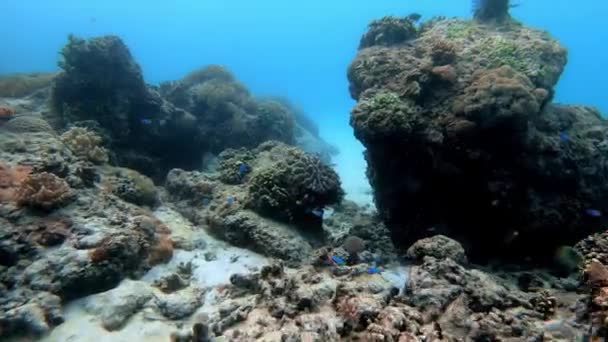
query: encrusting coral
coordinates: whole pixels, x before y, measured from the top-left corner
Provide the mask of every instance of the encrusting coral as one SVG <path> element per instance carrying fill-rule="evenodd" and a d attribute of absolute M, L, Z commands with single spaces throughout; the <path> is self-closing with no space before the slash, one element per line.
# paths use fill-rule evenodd
<path fill-rule="evenodd" d="M 102 139 L 93 132 L 81 127 L 74 127 L 62 134 L 61 139 L 64 144 L 77 156 L 85 160 L 90 161 L 96 164 L 103 164 L 108 162 L 108 154 L 105 148 L 100 146 Z"/>
<path fill-rule="evenodd" d="M 33 173 L 26 177 L 20 184 L 18 189 L 16 190 L 15 195 L 17 202 L 20 205 L 47 210 L 53 209 L 61 206 L 65 204 L 73 197 L 73 193 L 66 181 L 51 173 L 45 172 L 40 173 Z"/>

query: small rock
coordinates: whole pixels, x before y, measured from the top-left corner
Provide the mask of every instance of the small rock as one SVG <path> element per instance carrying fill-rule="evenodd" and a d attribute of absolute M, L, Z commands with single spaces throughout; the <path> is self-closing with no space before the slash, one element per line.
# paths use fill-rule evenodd
<path fill-rule="evenodd" d="M 182 319 L 191 315 L 203 304 L 205 291 L 196 287 L 190 287 L 183 290 L 170 294 L 158 297 L 156 301 L 156 305 L 161 314 L 165 317 L 172 320 L 177 320 Z"/>
<path fill-rule="evenodd" d="M 450 258 L 461 264 L 465 264 L 467 261 L 465 251 L 460 243 L 443 235 L 435 235 L 435 236 L 419 240 L 412 245 L 407 251 L 407 257 L 408 257 L 419 262 L 426 256 L 431 256 L 439 259 Z"/>
<path fill-rule="evenodd" d="M 85 306 L 88 312 L 96 315 L 101 319 L 103 327 L 108 331 L 112 331 L 121 329 L 129 318 L 143 307 L 152 297 L 152 290 L 145 282 L 126 280 L 116 288 L 103 293 L 91 296 L 87 298 Z"/>
<path fill-rule="evenodd" d="M 217 259 L 217 255 L 215 253 L 211 252 L 206 252 L 204 255 L 204 260 L 208 262 L 213 261 Z"/>

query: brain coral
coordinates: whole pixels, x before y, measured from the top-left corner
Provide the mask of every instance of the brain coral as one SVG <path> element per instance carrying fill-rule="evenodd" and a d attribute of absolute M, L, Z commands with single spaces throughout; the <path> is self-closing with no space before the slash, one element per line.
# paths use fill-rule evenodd
<path fill-rule="evenodd" d="M 93 132 L 81 127 L 73 127 L 62 135 L 61 138 L 62 142 L 77 156 L 84 159 L 92 162 L 96 164 L 108 163 L 108 153 L 104 148 L 99 146 L 102 139 Z"/>
<path fill-rule="evenodd" d="M 149 178 L 134 170 L 121 168 L 114 168 L 110 175 L 105 181 L 108 188 L 112 193 L 126 201 L 138 205 L 145 205 L 154 206 L 158 201 L 158 194 L 153 181 Z"/>
<path fill-rule="evenodd" d="M 330 167 L 322 162 L 317 156 L 306 153 L 299 149 L 280 143 L 266 143 L 259 146 L 258 151 L 265 150 L 271 158 L 265 163 L 258 162 L 249 183 L 248 206 L 265 214 L 282 218 L 294 219 L 298 215 L 305 215 L 329 205 L 340 202 L 343 196 L 339 178 L 335 171 Z"/>
<path fill-rule="evenodd" d="M 12 118 L 2 127 L 9 131 L 16 133 L 32 133 L 41 132 L 54 134 L 55 133 L 52 127 L 43 119 L 39 117 L 31 115 L 25 115 Z"/>
<path fill-rule="evenodd" d="M 21 184 L 16 193 L 17 204 L 26 206 L 48 210 L 58 207 L 65 204 L 71 199 L 73 194 L 67 182 L 51 173 L 45 172 L 30 174 Z"/>

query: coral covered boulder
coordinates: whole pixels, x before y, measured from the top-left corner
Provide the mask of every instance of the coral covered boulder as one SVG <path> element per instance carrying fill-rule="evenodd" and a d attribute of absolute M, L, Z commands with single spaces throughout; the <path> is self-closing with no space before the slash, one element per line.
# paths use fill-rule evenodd
<path fill-rule="evenodd" d="M 262 155 L 252 174 L 249 187 L 247 200 L 248 206 L 265 215 L 282 219 L 292 220 L 301 215 L 309 215 L 316 210 L 321 210 L 326 206 L 339 203 L 343 196 L 339 178 L 335 171 L 321 161 L 318 157 L 306 153 L 296 148 L 273 142 L 261 145 L 258 149 Z"/>
<path fill-rule="evenodd" d="M 566 63 L 566 50 L 547 34 L 512 21 L 499 25 L 482 25 L 470 20 L 437 18 L 421 24 L 417 35 L 406 44 L 362 46 L 348 71 L 351 94 L 358 102 L 352 111 L 351 122 L 357 138 L 365 145 L 369 179 L 373 187 L 379 213 L 389 227 L 396 242 L 407 245 L 427 235 L 440 233 L 461 240 L 473 258 L 500 255 L 518 257 L 551 256 L 559 245 L 572 244 L 600 227 L 608 192 L 605 180 L 608 175 L 604 155 L 608 125 L 598 113 L 588 108 L 550 104 L 553 89 Z"/>
<path fill-rule="evenodd" d="M 94 133 L 85 128 L 75 127 L 64 133 L 61 137 L 62 142 L 78 157 L 96 164 L 102 164 L 108 162 L 108 153 L 101 145 L 101 138 Z"/>
<path fill-rule="evenodd" d="M 31 174 L 21 182 L 15 194 L 18 204 L 25 206 L 49 210 L 65 204 L 74 196 L 67 182 L 51 173 L 43 172 Z"/>
<path fill-rule="evenodd" d="M 192 130 L 194 119 L 189 113 L 175 107 L 163 99 L 157 91 L 145 84 L 140 67 L 134 60 L 127 46 L 117 36 L 103 36 L 85 40 L 70 35 L 68 44 L 62 49 L 60 67 L 64 70 L 56 78 L 52 89 L 51 102 L 54 115 L 49 115 L 52 122 L 60 129 L 76 126 L 88 127 L 95 126 L 103 136 L 107 137 L 111 149 L 116 153 L 117 161 L 124 165 L 137 169 L 154 177 L 164 176 L 168 165 L 193 168 L 200 162 L 198 155 L 193 151 L 200 147 Z M 179 154 L 171 153 L 176 150 L 184 152 Z"/>
<path fill-rule="evenodd" d="M 196 128 L 206 149 L 218 154 L 226 148 L 237 147 L 254 147 L 267 140 L 277 140 L 293 144 L 294 136 L 294 116 L 287 107 L 276 101 L 265 99 L 255 99 L 246 87 L 235 78 L 230 71 L 220 65 L 211 65 L 190 73 L 181 80 L 172 82 L 166 82 L 161 85 L 161 93 L 174 104 L 192 113 L 196 118 Z"/>

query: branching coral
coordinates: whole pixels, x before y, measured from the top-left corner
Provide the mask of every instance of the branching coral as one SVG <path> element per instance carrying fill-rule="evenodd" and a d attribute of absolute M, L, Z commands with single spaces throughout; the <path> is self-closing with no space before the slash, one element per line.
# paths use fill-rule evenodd
<path fill-rule="evenodd" d="M 23 180 L 16 192 L 17 203 L 20 205 L 48 210 L 64 205 L 74 196 L 67 182 L 51 173 L 43 172 L 31 174 Z"/>
<path fill-rule="evenodd" d="M 108 163 L 108 152 L 102 147 L 100 145 L 102 139 L 99 136 L 85 128 L 77 127 L 73 127 L 62 135 L 61 138 L 62 142 L 77 156 L 85 160 L 90 161 L 96 164 Z"/>

